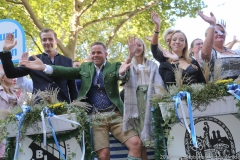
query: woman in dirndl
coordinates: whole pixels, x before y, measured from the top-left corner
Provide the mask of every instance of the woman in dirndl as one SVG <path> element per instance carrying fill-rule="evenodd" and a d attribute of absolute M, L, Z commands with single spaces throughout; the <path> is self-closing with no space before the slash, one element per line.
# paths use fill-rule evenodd
<path fill-rule="evenodd" d="M 158 67 L 156 63 L 146 58 L 146 46 L 142 39 L 136 38 L 129 38 L 129 43 L 136 43 L 137 49 L 135 55 L 132 60 L 130 70 L 130 76 L 129 80 L 125 83 L 124 88 L 124 115 L 123 128 L 123 132 L 130 130 L 131 128 L 135 128 L 138 133 L 143 145 L 142 150 L 142 159 L 145 160 L 147 159 L 146 148 L 150 148 L 154 147 L 153 133 L 152 128 L 152 118 L 151 111 L 152 103 L 151 105 L 150 100 L 154 94 L 159 94 L 165 87 L 162 79 L 158 72 Z"/>

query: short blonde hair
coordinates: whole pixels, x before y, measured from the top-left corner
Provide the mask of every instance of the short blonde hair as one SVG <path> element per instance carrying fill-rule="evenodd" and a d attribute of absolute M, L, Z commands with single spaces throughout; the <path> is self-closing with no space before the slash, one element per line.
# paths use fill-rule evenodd
<path fill-rule="evenodd" d="M 175 29 L 171 28 L 167 28 L 163 33 L 162 35 L 165 42 L 166 42 L 166 36 L 175 32 Z"/>

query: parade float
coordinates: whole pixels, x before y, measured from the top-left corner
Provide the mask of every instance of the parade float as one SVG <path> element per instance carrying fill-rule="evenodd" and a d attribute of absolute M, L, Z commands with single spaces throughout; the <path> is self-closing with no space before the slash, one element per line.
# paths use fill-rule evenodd
<path fill-rule="evenodd" d="M 47 90 L 45 91 L 39 91 L 35 94 L 30 96 L 28 94 L 24 94 L 25 104 L 15 107 L 10 111 L 1 110 L 0 119 L 1 117 L 0 124 L 2 134 L 0 136 L 0 141 L 6 139 L 7 143 L 6 142 L 5 160 L 11 160 L 15 159 L 22 160 L 26 160 L 41 159 L 45 160 L 49 159 L 53 160 L 57 160 L 61 159 L 66 160 L 72 160 L 89 159 L 93 156 L 90 141 L 89 125 L 87 121 L 87 114 L 86 110 L 90 107 L 88 104 L 79 101 L 75 101 L 70 104 L 63 102 L 58 102 L 57 97 L 57 90 Z"/>
<path fill-rule="evenodd" d="M 240 119 L 239 113 L 240 101 L 240 91 L 239 78 L 233 81 L 232 79 L 221 80 L 220 78 L 207 82 L 207 84 L 199 84 L 183 85 L 182 77 L 176 77 L 177 85 L 172 85 L 168 87 L 168 92 L 162 90 L 162 94 L 157 95 L 151 100 L 155 105 L 153 116 L 154 122 L 153 121 L 155 140 L 158 149 L 155 149 L 155 159 L 187 160 L 196 159 L 240 159 L 240 139 L 239 135 Z M 179 74 L 175 73 L 175 75 L 183 75 Z M 161 122 L 160 124 L 155 122 Z"/>
<path fill-rule="evenodd" d="M 69 104 L 62 102 L 58 102 L 56 95 L 57 95 L 57 91 L 46 90 L 48 91 L 39 91 L 31 96 L 27 94 L 22 94 L 24 95 L 25 104 L 15 107 L 10 111 L 0 111 L 0 126 L 2 130 L 2 134 L 0 136 L 0 141 L 7 139 L 5 156 L 5 160 L 38 160 L 36 159 L 43 160 L 92 160 L 98 159 L 96 154 L 93 150 L 92 135 L 88 121 L 87 112 L 86 112 L 91 106 L 78 100 Z M 128 152 L 128 148 L 111 135 L 110 134 L 110 159 L 126 159 Z M 154 153 L 152 149 L 147 149 L 148 160 L 154 160 Z M 40 100 L 40 102 L 36 103 L 35 102 Z"/>

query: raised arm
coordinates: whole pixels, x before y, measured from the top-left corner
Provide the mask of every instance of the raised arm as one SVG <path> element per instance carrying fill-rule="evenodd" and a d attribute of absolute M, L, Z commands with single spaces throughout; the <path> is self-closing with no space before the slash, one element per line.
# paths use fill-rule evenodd
<path fill-rule="evenodd" d="M 238 43 L 238 40 L 234 34 L 233 38 L 233 42 L 232 40 L 226 47 L 230 49 L 232 49 L 232 48 L 237 41 Z"/>
<path fill-rule="evenodd" d="M 205 15 L 201 12 L 199 10 L 198 14 L 203 20 L 210 24 L 210 27 L 208 29 L 205 41 L 204 42 L 202 47 L 201 54 L 203 60 L 209 62 L 211 58 L 211 52 L 213 48 L 214 37 L 215 33 L 216 21 L 215 15 L 214 17 L 213 13 L 210 13 L 210 17 L 209 17 Z"/>
<path fill-rule="evenodd" d="M 151 17 L 152 21 L 155 25 L 154 33 L 151 39 L 151 51 L 153 55 L 153 56 L 159 63 L 164 62 L 168 59 L 163 55 L 164 49 L 160 46 L 162 45 L 158 44 L 158 39 L 161 23 L 161 21 L 158 15 L 158 14 L 153 11 L 152 10 Z"/>
<path fill-rule="evenodd" d="M 14 40 L 14 35 L 12 33 L 8 33 L 3 43 L 3 51 L 0 52 L 0 59 L 1 59 L 4 70 L 5 73 L 8 78 L 15 78 L 24 76 L 28 74 L 29 74 L 29 69 L 22 67 L 15 67 L 12 61 L 12 59 L 11 50 L 16 46 L 17 42 L 17 41 Z"/>
<path fill-rule="evenodd" d="M 161 23 L 161 21 L 157 13 L 153 11 L 152 10 L 151 17 L 151 18 L 153 22 L 155 25 L 154 33 L 152 39 L 151 44 L 154 45 L 158 44 L 158 37 L 160 29 Z"/>
<path fill-rule="evenodd" d="M 124 61 L 120 67 L 119 72 L 119 73 L 122 77 L 123 76 L 125 75 L 127 70 L 130 68 L 131 62 L 132 59 L 136 52 L 137 48 L 137 44 L 135 40 L 136 40 L 135 37 L 129 37 L 127 42 L 129 54 L 130 55 L 126 58 L 125 63 Z"/>
<path fill-rule="evenodd" d="M 168 58 L 175 60 L 178 60 L 178 56 L 177 56 L 174 54 L 169 53 L 167 50 L 163 49 L 161 45 L 158 43 L 158 39 L 161 23 L 160 17 L 159 16 L 156 12 L 152 11 L 151 16 L 152 21 L 155 25 L 155 28 L 154 33 L 151 40 L 151 50 L 154 58 L 161 63 L 161 62 L 165 62 Z"/>
<path fill-rule="evenodd" d="M 14 35 L 12 33 L 8 33 L 5 40 L 4 39 L 3 46 L 3 51 L 9 51 L 16 46 L 17 42 L 18 41 L 14 40 Z"/>

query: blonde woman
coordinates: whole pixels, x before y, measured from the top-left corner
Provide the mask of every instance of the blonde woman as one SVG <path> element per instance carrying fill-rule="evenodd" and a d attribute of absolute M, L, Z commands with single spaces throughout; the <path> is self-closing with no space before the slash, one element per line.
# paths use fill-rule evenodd
<path fill-rule="evenodd" d="M 165 88 L 161 77 L 158 72 L 158 68 L 157 64 L 150 60 L 145 57 L 146 51 L 146 47 L 144 43 L 141 39 L 137 38 L 130 38 L 129 43 L 137 43 L 137 49 L 131 63 L 130 70 L 130 78 L 126 83 L 124 87 L 125 92 L 124 95 L 124 114 L 123 131 L 125 132 L 131 128 L 135 128 L 139 135 L 143 145 L 142 150 L 142 159 L 145 160 L 147 159 L 146 150 L 147 147 L 154 147 L 153 135 L 152 131 L 151 120 L 152 120 L 150 107 L 152 107 L 150 101 L 152 95 L 160 92 L 159 87 Z"/>
<path fill-rule="evenodd" d="M 231 79 L 236 79 L 240 74 L 240 54 L 239 50 L 231 50 L 225 47 L 224 45 L 226 37 L 226 30 L 223 24 L 216 23 L 216 19 L 213 13 L 210 13 L 210 16 L 205 16 L 202 12 L 198 12 L 199 16 L 206 22 L 210 25 L 205 34 L 206 38 L 203 44 L 201 52 L 200 57 L 201 62 L 206 61 L 206 62 L 210 62 L 211 66 L 214 67 L 216 61 L 217 62 L 222 65 L 221 66 L 222 70 L 221 71 L 221 76 L 220 78 L 224 79 L 233 78 Z M 212 71 L 212 76 L 214 77 L 213 73 Z M 212 70 L 213 72 L 213 67 Z"/>
<path fill-rule="evenodd" d="M 175 54 L 168 54 L 168 52 L 164 49 L 163 48 L 158 42 L 158 36 L 160 32 L 161 20 L 159 16 L 156 12 L 152 11 L 151 16 L 152 21 L 155 25 L 154 33 L 152 38 L 151 41 L 151 49 L 153 56 L 159 63 L 164 62 L 169 58 L 176 60 L 178 59 L 178 56 Z M 169 28 L 165 30 L 163 34 L 163 38 L 165 42 L 167 47 L 169 48 L 170 42 L 171 37 L 175 30 L 171 28 Z"/>
<path fill-rule="evenodd" d="M 195 59 L 190 58 L 188 51 L 188 44 L 186 36 L 182 31 L 178 30 L 172 34 L 170 41 L 169 49 L 169 53 L 167 54 L 174 54 L 178 56 L 180 58 L 176 59 L 172 59 L 170 58 L 165 62 L 161 62 L 159 70 L 165 84 L 171 84 L 176 82 L 175 78 L 174 69 L 177 67 L 183 69 L 183 83 L 185 84 L 198 83 L 205 83 L 205 79 L 198 63 Z"/>
<path fill-rule="evenodd" d="M 16 94 L 12 86 L 14 85 L 14 83 L 13 79 L 10 79 L 6 77 L 5 73 L 1 70 L 0 71 L 0 110 L 11 110 L 14 106 L 18 104 L 18 99 Z M 5 146 L 6 142 L 4 139 L 0 144 L 0 159 L 5 157 Z"/>

